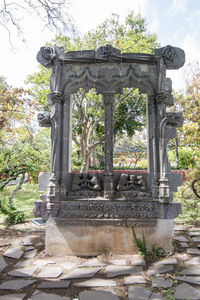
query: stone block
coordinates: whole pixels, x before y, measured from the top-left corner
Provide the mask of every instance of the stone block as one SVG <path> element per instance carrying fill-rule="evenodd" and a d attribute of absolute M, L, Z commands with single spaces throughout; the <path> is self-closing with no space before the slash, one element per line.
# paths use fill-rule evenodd
<path fill-rule="evenodd" d="M 41 191 L 47 191 L 48 183 L 49 185 L 50 175 L 52 174 L 45 172 L 43 172 L 39 174 L 38 181 L 38 190 Z"/>

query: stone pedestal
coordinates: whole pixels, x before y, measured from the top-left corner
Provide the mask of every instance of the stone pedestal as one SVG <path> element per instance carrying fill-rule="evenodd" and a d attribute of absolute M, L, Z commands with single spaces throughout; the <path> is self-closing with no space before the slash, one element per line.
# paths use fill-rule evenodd
<path fill-rule="evenodd" d="M 47 255 L 56 255 L 58 254 L 88 256 L 95 256 L 104 254 L 115 255 L 137 254 L 138 250 L 135 245 L 132 233 L 132 228 L 130 227 L 109 225 L 99 226 L 83 226 L 70 225 L 66 219 L 50 218 L 47 223 L 46 236 L 45 251 Z M 173 236 L 173 220 L 169 219 L 158 219 L 154 224 L 150 222 L 148 227 L 134 227 L 137 237 L 142 238 L 142 229 L 146 238 L 147 246 L 150 250 L 153 243 L 164 248 L 167 253 L 173 250 L 172 242 Z"/>

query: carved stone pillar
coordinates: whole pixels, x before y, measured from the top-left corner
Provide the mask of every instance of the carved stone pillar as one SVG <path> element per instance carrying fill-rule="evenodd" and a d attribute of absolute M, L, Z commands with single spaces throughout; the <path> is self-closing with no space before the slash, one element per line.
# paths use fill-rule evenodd
<path fill-rule="evenodd" d="M 104 170 L 104 196 L 107 198 L 112 197 L 113 193 L 113 139 L 114 135 L 113 124 L 113 110 L 114 96 L 114 92 L 110 92 L 106 93 L 103 93 L 104 109 L 104 127 L 105 125 L 104 132 L 105 137 L 104 150 L 105 155 Z"/>
<path fill-rule="evenodd" d="M 63 118 L 62 113 L 62 94 L 59 92 L 53 92 L 48 95 L 48 102 L 51 108 L 52 113 L 51 116 L 51 125 L 52 123 L 51 130 L 51 167 L 50 172 L 51 170 L 51 176 L 50 181 L 47 192 L 47 197 L 49 202 L 56 202 L 60 201 L 60 183 L 61 179 L 62 161 L 62 122 Z"/>

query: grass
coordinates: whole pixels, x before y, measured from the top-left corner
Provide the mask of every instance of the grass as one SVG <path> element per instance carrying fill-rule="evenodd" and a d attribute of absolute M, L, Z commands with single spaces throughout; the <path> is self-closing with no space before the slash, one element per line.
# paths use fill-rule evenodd
<path fill-rule="evenodd" d="M 20 211 L 24 212 L 25 216 L 26 219 L 30 219 L 35 217 L 32 211 L 33 209 L 34 202 L 40 200 L 39 196 L 41 192 L 40 193 L 37 189 L 37 185 L 33 184 L 27 183 L 22 185 L 22 189 L 17 192 L 14 198 L 14 202 L 13 203 L 16 209 Z M 2 203 L 8 202 L 9 196 L 11 192 L 17 187 L 13 185 L 14 186 L 9 186 L 5 188 L 3 192 L 0 192 L 0 199 L 4 202 Z M 0 218 L 1 220 L 4 216 L 4 215 L 0 213 Z"/>

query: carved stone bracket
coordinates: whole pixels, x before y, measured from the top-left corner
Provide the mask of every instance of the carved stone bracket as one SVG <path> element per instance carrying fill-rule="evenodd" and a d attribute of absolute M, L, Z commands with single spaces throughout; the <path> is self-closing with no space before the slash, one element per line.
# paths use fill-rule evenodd
<path fill-rule="evenodd" d="M 42 64 L 44 67 L 48 68 L 52 67 L 56 58 L 58 59 L 60 55 L 64 53 L 64 49 L 61 47 L 41 47 L 39 53 L 38 51 L 37 58 L 38 62 Z"/>
<path fill-rule="evenodd" d="M 168 46 L 163 47 L 155 50 L 155 57 L 159 58 L 162 57 L 167 68 L 168 69 L 178 69 L 182 67 L 184 65 L 185 61 L 185 54 L 183 50 L 179 48 L 168 45 Z"/>
<path fill-rule="evenodd" d="M 37 117 L 39 124 L 39 126 L 44 127 L 51 127 L 52 125 L 51 120 L 50 113 L 38 113 Z"/>
<path fill-rule="evenodd" d="M 170 93 L 166 91 L 160 91 L 155 95 L 156 103 L 159 104 L 164 104 L 168 106 L 170 106 L 174 105 L 174 99 L 171 93 Z"/>
<path fill-rule="evenodd" d="M 50 93 L 47 95 L 47 103 L 50 105 L 57 103 L 61 103 L 62 99 L 63 96 L 61 92 L 55 91 Z"/>
<path fill-rule="evenodd" d="M 168 118 L 167 124 L 168 126 L 177 127 L 182 127 L 183 125 L 183 117 L 182 112 L 167 112 L 166 114 L 167 120 Z"/>

